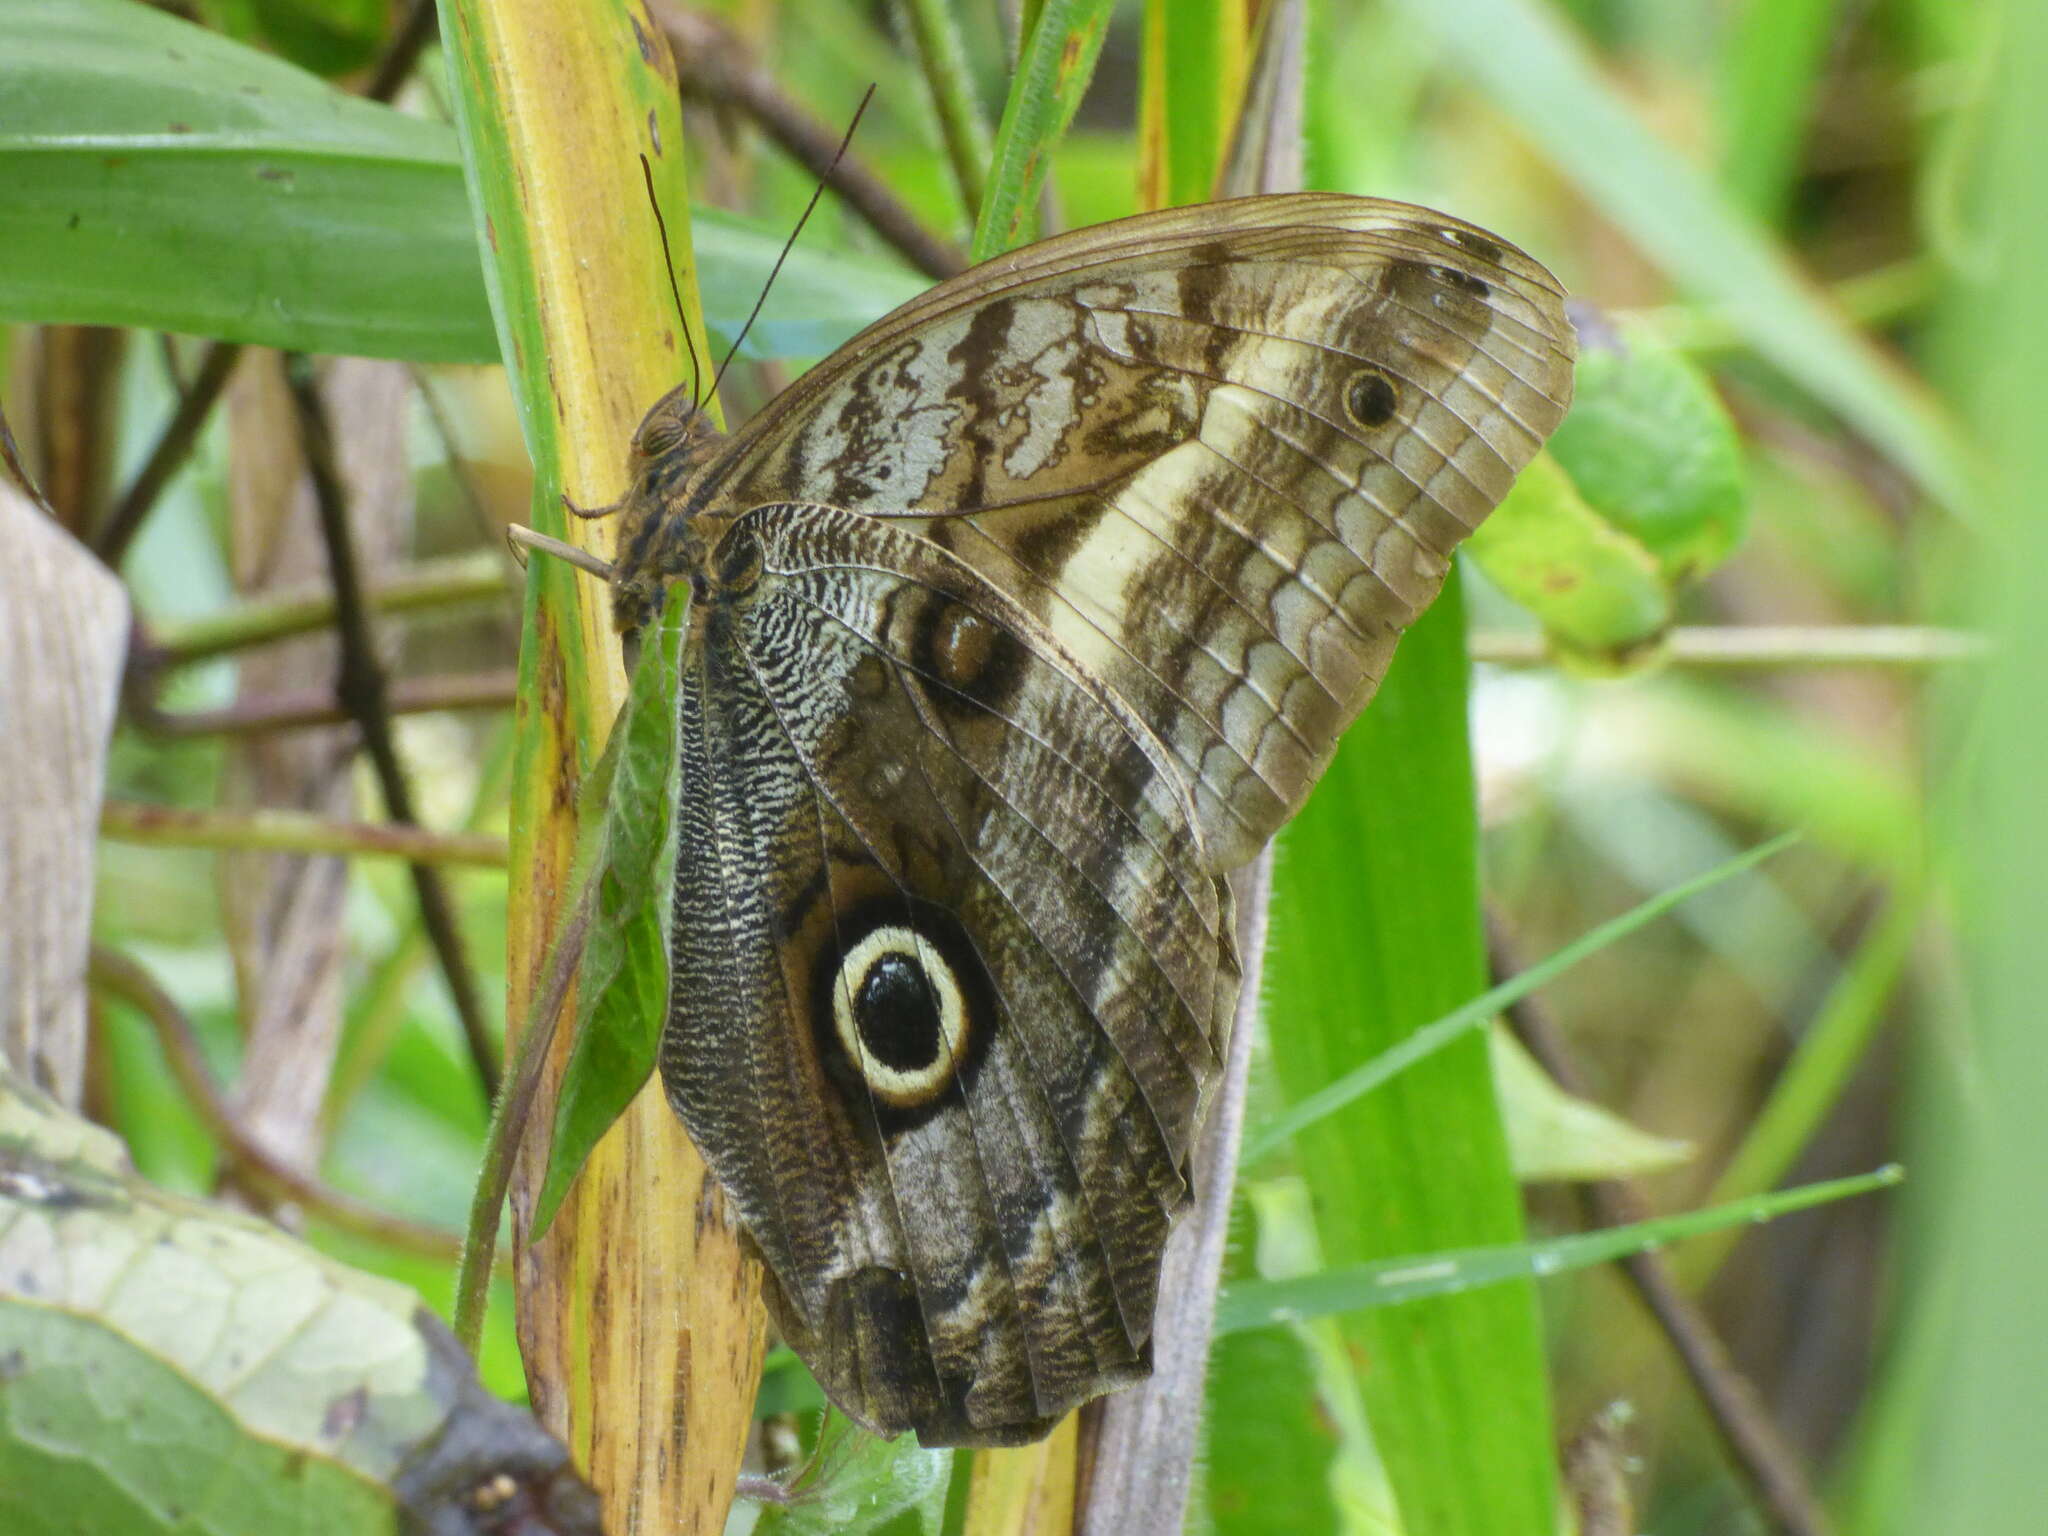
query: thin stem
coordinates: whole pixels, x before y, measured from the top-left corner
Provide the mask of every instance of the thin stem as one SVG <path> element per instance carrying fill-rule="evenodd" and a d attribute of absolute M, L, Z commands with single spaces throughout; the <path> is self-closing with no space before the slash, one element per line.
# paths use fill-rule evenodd
<path fill-rule="evenodd" d="M 1886 1019 L 1890 1001 L 1911 960 L 1913 939 L 1921 924 L 1923 897 L 1911 889 L 1895 892 L 1848 959 L 1815 1016 L 1801 1033 L 1798 1045 L 1703 1203 L 1717 1204 L 1761 1193 L 1778 1185 L 1838 1103 L 1851 1078 L 1864 1063 L 1870 1043 Z M 1675 1266 L 1680 1277 L 1694 1294 L 1703 1290 L 1741 1234 L 1731 1231 L 1710 1235 L 1687 1247 Z"/>
<path fill-rule="evenodd" d="M 978 104 L 962 38 L 947 0 L 898 0 L 900 13 L 919 58 L 937 114 L 945 149 L 970 223 L 977 221 L 986 193 L 986 180 L 992 155 L 992 136 Z"/>
<path fill-rule="evenodd" d="M 93 542 L 95 551 L 110 568 L 118 569 L 128 548 L 169 481 L 188 456 L 243 350 L 239 343 L 216 341 L 209 343 L 196 374 L 138 473 L 100 528 Z"/>
<path fill-rule="evenodd" d="M 158 621 L 151 629 L 150 663 L 159 671 L 326 629 L 334 623 L 336 604 L 331 587 L 304 585 L 276 590 L 262 598 L 240 602 L 199 618 Z M 505 601 L 516 593 L 501 556 L 486 549 L 421 561 L 379 576 L 364 592 L 364 602 L 377 612 L 410 613 Z"/>
<path fill-rule="evenodd" d="M 133 722 L 146 731 L 169 738 L 214 735 L 242 736 L 345 723 L 353 718 L 338 696 L 329 689 L 305 688 L 249 697 L 215 710 L 164 711 L 145 704 L 132 705 Z M 479 673 L 399 679 L 389 685 L 385 706 L 391 716 L 459 710 L 492 710 L 510 707 L 516 700 L 516 673 L 510 668 Z"/>
<path fill-rule="evenodd" d="M 1798 1458 L 1750 1382 L 1735 1365 L 1709 1321 L 1681 1289 L 1663 1255 L 1650 1250 L 1620 1259 L 1619 1265 L 1673 1347 L 1740 1474 L 1751 1487 L 1773 1527 L 1787 1536 L 1823 1536 L 1831 1527 Z M 1516 1034 L 1558 1085 L 1568 1093 L 1585 1096 L 1588 1090 L 1561 1029 L 1534 996 L 1524 996 L 1506 1009 Z M 1598 1226 L 1622 1226 L 1650 1219 L 1653 1207 L 1632 1181 L 1618 1179 L 1588 1183 L 1584 1193 Z M 1488 913 L 1488 944 L 1493 973 L 1502 980 L 1519 972 L 1518 957 L 1500 919 Z"/>
<path fill-rule="evenodd" d="M 1703 669 L 1754 669 L 1851 666 L 1922 668 L 1983 659 L 1989 652 L 1983 637 L 1964 631 L 1918 626 L 1755 626 L 1679 627 L 1665 636 L 1664 659 L 1671 664 Z M 1546 665 L 1553 659 L 1547 640 L 1537 631 L 1477 631 L 1469 638 L 1472 659 L 1500 666 L 1522 667 Z"/>
<path fill-rule="evenodd" d="M 653 12 L 670 37 L 683 93 L 737 107 L 814 178 L 821 179 L 884 240 L 927 276 L 942 280 L 964 269 L 965 255 L 924 225 L 861 158 L 851 153 L 837 158 L 841 133 L 788 96 L 739 37 L 715 17 L 681 7 L 658 5 Z"/>
<path fill-rule="evenodd" d="M 396 857 L 423 862 L 503 870 L 508 862 L 505 840 L 487 835 L 433 833 L 411 825 L 362 823 L 279 809 L 244 811 L 196 810 L 110 799 L 102 805 L 100 831 L 107 839 L 145 845 L 377 857 Z"/>
<path fill-rule="evenodd" d="M 528 1124 L 559 1018 L 582 955 L 594 903 L 594 884 L 586 884 L 569 913 L 554 947 L 531 1016 L 519 1034 L 512 1072 L 493 1108 L 456 1279 L 453 1330 L 464 1347 L 474 1354 L 481 1335 L 502 1212 L 521 1141 Z"/>
<path fill-rule="evenodd" d="M 170 1068 L 185 1096 L 241 1174 L 270 1197 L 295 1202 L 333 1226 L 398 1250 L 446 1263 L 458 1254 L 459 1235 L 387 1213 L 338 1190 L 273 1155 L 242 1127 L 208 1069 L 198 1035 L 183 1011 L 138 962 L 116 951 L 94 944 L 89 958 L 89 979 L 94 989 L 133 1005 L 153 1027 Z"/>
<path fill-rule="evenodd" d="M 341 482 L 334 460 L 330 433 L 308 361 L 299 358 L 288 361 L 287 378 L 299 419 L 302 447 L 313 489 L 335 593 L 340 662 L 336 693 L 359 727 L 392 821 L 417 824 L 410 788 L 392 736 L 386 679 L 375 649 Z M 487 1097 L 496 1097 L 499 1079 L 481 999 L 464 953 L 452 906 L 438 869 L 416 861 L 408 864 L 424 924 L 432 941 L 451 994 L 478 1077 Z"/>

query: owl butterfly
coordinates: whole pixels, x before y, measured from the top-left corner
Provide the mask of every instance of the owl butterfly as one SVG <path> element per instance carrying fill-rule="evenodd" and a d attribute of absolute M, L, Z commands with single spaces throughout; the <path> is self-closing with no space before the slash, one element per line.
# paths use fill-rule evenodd
<path fill-rule="evenodd" d="M 692 589 L 678 688 L 678 866 L 669 914 L 673 987 L 659 1058 L 665 1090 L 764 1260 L 772 1316 L 834 1402 L 870 1429 L 938 1444 L 1011 1444 L 1040 1436 L 1074 1406 L 1145 1376 L 1163 1246 L 1189 1195 L 1190 1154 L 1221 1070 L 1239 982 L 1226 873 L 1248 861 L 1299 807 L 1386 669 L 1398 637 L 1440 590 L 1453 548 L 1500 500 L 1566 411 L 1575 343 L 1556 280 L 1519 250 L 1445 215 L 1386 201 L 1310 194 L 1254 198 L 1127 219 L 1024 247 L 947 281 L 868 328 L 725 439 L 680 388 L 655 405 L 634 435 L 614 586 L 617 623 L 637 629 L 674 581 Z"/>

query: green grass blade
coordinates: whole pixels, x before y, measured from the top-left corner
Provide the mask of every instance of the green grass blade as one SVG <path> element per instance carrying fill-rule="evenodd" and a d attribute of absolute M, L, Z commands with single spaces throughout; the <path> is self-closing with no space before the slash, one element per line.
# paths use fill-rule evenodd
<path fill-rule="evenodd" d="M 1235 0 L 1148 0 L 1144 17 L 1143 66 L 1139 112 L 1140 207 L 1182 206 L 1202 202 L 1214 195 L 1217 168 L 1229 140 L 1244 91 L 1250 44 L 1247 9 Z"/>
<path fill-rule="evenodd" d="M 964 43 L 949 0 L 896 0 L 899 14 L 919 57 L 957 191 L 969 222 L 975 221 L 985 195 L 992 140 L 978 103 Z"/>
<path fill-rule="evenodd" d="M 1719 308 L 1761 355 L 1828 405 L 1951 509 L 1967 511 L 1974 501 L 1974 488 L 1949 418 L 1926 386 L 1852 329 L 1755 224 L 1682 157 L 1670 150 L 1621 98 L 1553 8 L 1527 0 L 1399 0 L 1404 13 L 1455 56 L 1473 78 L 1683 290 Z"/>
<path fill-rule="evenodd" d="M 996 137 L 986 191 L 976 222 L 969 259 L 979 262 L 1013 247 L 1025 238 L 1040 190 L 1049 171 L 1053 148 L 1068 127 L 1090 82 L 1114 6 L 1113 0 L 1045 0 L 1033 29 L 1025 40 Z"/>
<path fill-rule="evenodd" d="M 1732 198 L 1756 218 L 1775 225 L 1782 213 L 1798 170 L 1817 79 L 1837 27 L 1839 0 L 1747 0 L 1729 26 L 1722 67 L 1721 114 L 1722 183 Z"/>
<path fill-rule="evenodd" d="M 1932 1260 L 1949 1258 L 1958 1270 L 1942 1382 L 1925 1406 L 1917 1452 L 1932 1471 L 1897 1528 L 1925 1532 L 2019 1531 L 2039 1522 L 2048 1330 L 2041 1322 L 2041 1299 L 2048 1291 L 2048 1227 L 2042 1221 L 2041 1171 L 2048 1158 L 2048 1049 L 2043 1049 L 2042 1004 L 2048 993 L 2048 948 L 2041 931 L 2048 904 L 2048 799 L 2040 790 L 2048 738 L 2041 679 L 2048 674 L 2048 610 L 2040 585 L 2048 564 L 2048 520 L 2041 517 L 2041 487 L 2048 482 L 2048 436 L 2040 425 L 2048 405 L 2048 291 L 2039 274 L 2039 253 L 2048 248 L 2048 179 L 2042 168 L 2042 110 L 2048 99 L 2048 6 L 2017 4 L 1954 20 L 1997 23 L 1997 88 L 1982 171 L 1982 209 L 2001 243 L 1991 282 L 1954 293 L 1947 317 L 1954 379 L 1997 456 L 1995 520 L 1982 544 L 1967 550 L 1974 610 L 1994 649 L 1981 677 L 1958 682 L 1950 706 L 1977 706 L 1982 749 L 1952 754 L 1942 799 L 1957 812 L 1950 843 L 1963 863 L 1955 935 L 1967 967 L 1970 996 L 1947 1010 L 1914 1083 L 1930 1152 L 1939 1152 L 1941 1183 L 1917 1216 L 1918 1302 L 1929 1303 Z"/>
<path fill-rule="evenodd" d="M 1896 1185 L 1904 1178 L 1903 1169 L 1892 1164 L 1868 1174 L 1821 1182 L 1686 1213 L 1556 1239 L 1403 1258 L 1336 1269 L 1294 1279 L 1253 1281 L 1230 1287 L 1219 1302 L 1218 1331 L 1223 1333 L 1442 1296 L 1517 1279 L 1542 1278 L 1656 1249 L 1681 1239 L 1767 1221 L 1801 1210 Z"/>
<path fill-rule="evenodd" d="M 1376 699 L 1346 739 L 1314 797 L 1280 841 L 1267 965 L 1268 1027 L 1277 1087 L 1298 1102 L 1484 986 L 1486 971 L 1479 917 L 1477 826 L 1469 755 L 1462 604 L 1456 579 L 1407 637 Z M 1371 1428 L 1408 1529 L 1439 1536 L 1548 1531 L 1555 1509 L 1554 1439 L 1533 1288 L 1525 1282 L 1422 1302 L 1395 1322 L 1387 1311 L 1350 1315 L 1340 1324 L 1348 1350 L 1371 1365 L 1359 1378 Z M 1335 1266 L 1367 1263 L 1401 1254 L 1519 1242 L 1522 1218 L 1483 1036 L 1472 1032 L 1384 1089 L 1308 1126 L 1298 1143 L 1326 1257 Z"/>
<path fill-rule="evenodd" d="M 1843 969 L 1738 1147 L 1708 1194 L 1707 1201 L 1716 1204 L 1768 1190 L 1787 1174 L 1824 1122 L 1863 1063 L 1909 960 L 1913 938 L 1922 923 L 1922 905 L 1917 893 L 1897 893 Z M 1704 1288 L 1738 1236 L 1730 1232 L 1713 1241 L 1694 1245 L 1677 1266 L 1680 1277 L 1695 1291 Z"/>
<path fill-rule="evenodd" d="M 1616 942 L 1695 895 L 1751 869 L 1799 839 L 1790 832 L 1723 863 L 1697 877 L 1650 898 L 1629 911 L 1602 924 L 1530 967 L 1407 1035 L 1401 1041 L 1277 1114 L 1245 1148 L 1246 1164 L 1271 1153 L 1290 1139 L 1454 1042 L 1595 953 Z"/>

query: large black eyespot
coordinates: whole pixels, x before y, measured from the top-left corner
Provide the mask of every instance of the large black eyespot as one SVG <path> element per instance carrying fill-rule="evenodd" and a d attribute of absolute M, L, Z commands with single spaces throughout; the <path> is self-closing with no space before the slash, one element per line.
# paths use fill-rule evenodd
<path fill-rule="evenodd" d="M 813 965 L 813 1030 L 825 1068 L 857 1111 L 871 1111 L 884 1133 L 921 1123 L 944 1106 L 956 1081 L 970 1080 L 988 1046 L 995 1024 L 993 985 L 959 920 L 940 906 L 914 899 L 877 897 L 839 918 Z"/>

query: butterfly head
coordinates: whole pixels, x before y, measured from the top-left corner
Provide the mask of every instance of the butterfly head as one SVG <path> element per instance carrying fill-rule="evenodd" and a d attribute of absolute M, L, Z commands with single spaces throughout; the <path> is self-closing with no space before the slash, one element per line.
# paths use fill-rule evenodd
<path fill-rule="evenodd" d="M 687 487 L 716 454 L 725 437 L 699 405 L 695 389 L 687 382 L 666 394 L 646 413 L 629 446 L 627 465 L 630 489 L 618 504 L 622 522 L 613 586 L 614 623 L 623 633 L 639 629 L 652 615 L 667 582 L 689 574 L 703 562 L 704 540 L 684 511 Z"/>

